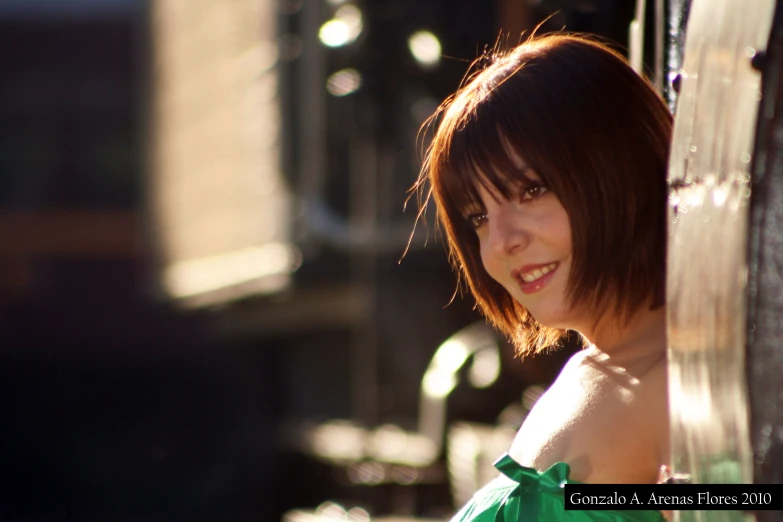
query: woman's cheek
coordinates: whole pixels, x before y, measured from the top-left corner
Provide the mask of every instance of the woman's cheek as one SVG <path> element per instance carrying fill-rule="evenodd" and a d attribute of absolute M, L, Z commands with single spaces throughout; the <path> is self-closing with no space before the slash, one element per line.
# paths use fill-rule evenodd
<path fill-rule="evenodd" d="M 500 267 L 497 261 L 493 261 L 491 257 L 486 257 L 482 255 L 482 259 L 483 265 L 485 270 L 489 276 L 491 278 L 502 286 L 508 291 L 510 292 L 509 283 L 503 276 L 502 267 Z"/>

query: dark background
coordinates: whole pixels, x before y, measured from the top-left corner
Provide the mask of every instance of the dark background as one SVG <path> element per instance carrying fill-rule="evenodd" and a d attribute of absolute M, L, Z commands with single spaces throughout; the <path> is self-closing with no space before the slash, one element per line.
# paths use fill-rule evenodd
<path fill-rule="evenodd" d="M 395 510 L 392 491 L 369 492 L 339 483 L 330 467 L 285 449 L 281 428 L 295 421 L 352 418 L 370 425 L 390 421 L 408 427 L 416 412 L 420 379 L 437 345 L 460 327 L 478 319 L 469 296 L 451 300 L 456 281 L 434 232 L 427 248 L 416 247 L 398 264 L 402 251 L 355 253 L 312 238 L 302 242 L 304 259 L 291 291 L 279 296 L 258 296 L 204 309 L 185 310 L 159 296 L 152 285 L 157 270 L 145 230 L 144 121 L 149 73 L 146 4 L 140 1 L 76 1 L 72 8 L 40 0 L 0 2 L 0 389 L 0 520 L 278 520 L 289 508 L 311 508 L 330 497 L 354 500 L 380 512 Z M 355 46 L 324 53 L 324 70 L 351 66 L 362 70 L 366 82 L 351 102 L 339 98 L 327 102 L 328 196 L 336 211 L 347 214 L 351 205 L 343 172 L 346 125 L 374 136 L 399 173 L 386 186 L 386 213 L 400 214 L 406 191 L 419 169 L 415 138 L 420 122 L 408 116 L 416 99 L 440 101 L 457 87 L 469 64 L 505 30 L 510 40 L 552 14 L 542 30 L 594 31 L 625 45 L 634 3 L 620 0 L 542 0 L 536 1 L 392 0 L 358 3 L 365 15 L 365 33 Z M 566 354 L 519 363 L 505 346 L 503 373 L 495 387 L 479 391 L 461 383 L 449 401 L 449 418 L 494 423 L 501 409 L 518 399 L 525 385 L 551 382 Z M 361 314 L 332 321 L 296 320 L 297 298 L 326 283 L 339 290 L 358 283 L 371 289 L 372 321 Z M 293 191 L 297 190 L 297 137 L 303 119 L 291 94 L 302 80 L 294 59 L 280 65 L 283 120 L 283 167 Z M 422 71 L 406 52 L 405 35 L 424 26 L 440 36 L 445 58 L 436 70 Z M 439 484 L 417 504 L 418 515 L 449 509 L 447 484 Z M 298 2 L 283 2 L 278 22 L 281 35 L 303 31 Z M 288 302 L 291 325 L 273 329 L 255 325 L 253 318 Z M 357 357 L 356 342 L 364 336 L 373 346 L 374 359 Z M 374 385 L 357 403 L 356 376 Z"/>

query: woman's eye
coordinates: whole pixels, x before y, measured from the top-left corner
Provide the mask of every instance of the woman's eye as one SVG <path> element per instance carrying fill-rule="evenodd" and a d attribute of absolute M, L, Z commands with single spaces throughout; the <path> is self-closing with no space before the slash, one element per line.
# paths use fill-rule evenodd
<path fill-rule="evenodd" d="M 541 196 L 549 190 L 548 188 L 542 185 L 531 185 L 524 188 L 522 192 L 521 200 L 524 201 L 531 200 L 537 198 Z"/>
<path fill-rule="evenodd" d="M 483 225 L 486 220 L 486 213 L 474 213 L 466 216 L 466 221 L 472 228 L 477 229 L 482 225 Z"/>

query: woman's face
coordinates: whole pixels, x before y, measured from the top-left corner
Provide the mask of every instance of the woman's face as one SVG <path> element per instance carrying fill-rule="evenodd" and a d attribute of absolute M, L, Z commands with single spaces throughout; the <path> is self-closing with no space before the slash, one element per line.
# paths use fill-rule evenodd
<path fill-rule="evenodd" d="M 467 213 L 468 222 L 474 227 L 480 243 L 480 252 L 483 265 L 490 276 L 505 288 L 516 301 L 523 305 L 538 322 L 547 327 L 563 329 L 578 329 L 582 322 L 578 314 L 572 310 L 566 297 L 572 261 L 571 227 L 568 215 L 555 194 L 542 184 L 540 178 L 529 169 L 526 174 L 533 182 L 522 185 L 513 193 L 519 196 L 508 200 L 493 190 L 489 190 L 479 184 L 478 190 L 483 207 L 474 209 Z M 511 156 L 521 169 L 521 158 Z"/>

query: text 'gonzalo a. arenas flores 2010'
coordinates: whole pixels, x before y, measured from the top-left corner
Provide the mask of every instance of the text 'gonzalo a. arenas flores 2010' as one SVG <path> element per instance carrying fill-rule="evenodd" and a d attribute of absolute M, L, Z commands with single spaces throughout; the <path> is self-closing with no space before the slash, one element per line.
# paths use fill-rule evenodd
<path fill-rule="evenodd" d="M 621 485 L 566 484 L 564 498 L 566 510 L 641 510 L 648 509 L 671 510 L 783 510 L 783 489 L 775 485 L 731 484 Z"/>

